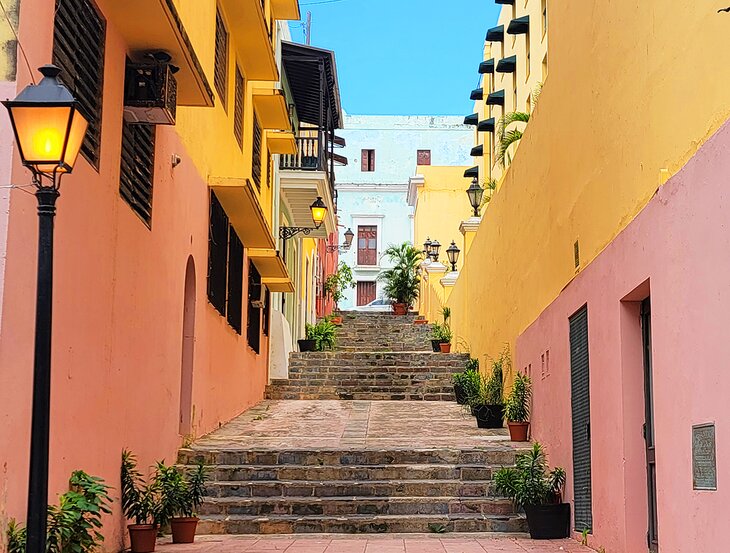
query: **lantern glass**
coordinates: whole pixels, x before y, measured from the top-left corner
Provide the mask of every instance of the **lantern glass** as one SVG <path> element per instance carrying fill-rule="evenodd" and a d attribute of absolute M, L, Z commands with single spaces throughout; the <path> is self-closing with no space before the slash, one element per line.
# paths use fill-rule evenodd
<path fill-rule="evenodd" d="M 472 182 L 471 186 L 466 190 L 469 200 L 470 204 L 473 209 L 476 216 L 478 216 L 478 210 L 481 205 L 484 193 L 484 189 L 479 185 L 476 177 Z"/>
<path fill-rule="evenodd" d="M 321 197 L 317 197 L 315 201 L 310 207 L 311 212 L 314 223 L 316 229 L 319 229 L 322 225 L 326 217 L 327 212 L 327 208 L 323 201 Z"/>
<path fill-rule="evenodd" d="M 352 230 L 348 228 L 344 235 L 345 239 L 345 246 L 348 250 L 350 248 L 354 238 L 354 234 Z"/>
<path fill-rule="evenodd" d="M 439 256 L 439 252 L 441 245 L 437 240 L 435 240 L 431 242 L 430 247 L 430 255 L 433 259 L 434 261 L 438 261 Z"/>
<path fill-rule="evenodd" d="M 70 172 L 76 160 L 88 126 L 87 122 L 74 106 L 15 105 L 9 108 L 23 163 L 38 172 L 50 173 L 55 170 L 59 172 Z"/>
<path fill-rule="evenodd" d="M 450 262 L 452 266 L 452 270 L 455 271 L 459 256 L 460 250 L 456 245 L 454 240 L 451 244 L 447 250 L 447 255 Z"/>

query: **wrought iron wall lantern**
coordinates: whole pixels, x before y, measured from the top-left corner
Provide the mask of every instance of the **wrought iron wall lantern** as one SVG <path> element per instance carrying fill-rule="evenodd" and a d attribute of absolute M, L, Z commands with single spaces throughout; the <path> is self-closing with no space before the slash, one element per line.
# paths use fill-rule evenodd
<path fill-rule="evenodd" d="M 354 237 L 354 233 L 349 227 L 344 235 L 345 239 L 345 243 L 342 245 L 327 245 L 327 251 L 332 252 L 336 251 L 343 252 L 348 251 L 352 244 Z"/>
<path fill-rule="evenodd" d="M 451 244 L 447 250 L 447 255 L 452 268 L 451 267 L 452 272 L 456 272 L 456 267 L 460 253 L 460 249 L 456 245 L 453 239 Z"/>
<path fill-rule="evenodd" d="M 314 227 L 280 227 L 279 232 L 280 238 L 285 241 L 301 233 L 308 236 L 312 231 L 317 230 L 323 225 L 328 210 L 321 197 L 317 197 L 314 203 L 310 206 Z"/>
<path fill-rule="evenodd" d="M 470 204 L 473 209 L 474 217 L 479 217 L 479 209 L 480 209 L 484 193 L 484 189 L 478 184 L 478 179 L 474 178 L 470 186 L 466 192 L 468 196 Z"/>
<path fill-rule="evenodd" d="M 429 248 L 429 256 L 433 262 L 438 262 L 439 258 L 439 252 L 442 245 L 436 240 L 431 241 Z"/>

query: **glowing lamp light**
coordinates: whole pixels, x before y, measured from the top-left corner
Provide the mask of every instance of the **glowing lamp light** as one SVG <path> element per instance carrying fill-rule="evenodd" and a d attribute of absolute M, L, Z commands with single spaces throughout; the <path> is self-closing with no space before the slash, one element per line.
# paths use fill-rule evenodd
<path fill-rule="evenodd" d="M 315 201 L 310 207 L 315 228 L 319 229 L 323 224 L 327 214 L 327 207 L 323 202 L 321 197 L 317 197 Z"/>
<path fill-rule="evenodd" d="M 12 101 L 8 100 L 1 102 L 8 110 L 23 165 L 27 167 L 36 174 L 54 175 L 60 173 L 71 173 L 82 145 L 88 125 L 87 121 L 79 110 L 79 106 L 70 91 L 57 79 L 62 70 L 52 65 L 46 65 L 38 69 L 44 77 L 38 85 L 29 85 Z"/>

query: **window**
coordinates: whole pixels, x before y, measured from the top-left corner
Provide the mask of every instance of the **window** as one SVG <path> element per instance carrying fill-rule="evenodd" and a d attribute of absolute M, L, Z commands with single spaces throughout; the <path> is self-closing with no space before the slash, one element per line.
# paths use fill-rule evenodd
<path fill-rule="evenodd" d="M 265 336 L 269 336 L 270 330 L 270 309 L 271 295 L 269 290 L 267 289 L 265 293 L 264 306 L 263 312 L 262 331 Z"/>
<path fill-rule="evenodd" d="M 361 281 L 357 283 L 357 305 L 362 306 L 367 305 L 375 300 L 376 294 L 376 282 L 367 282 Z"/>
<path fill-rule="evenodd" d="M 363 149 L 361 152 L 361 172 L 375 172 L 375 150 L 371 149 Z"/>
<path fill-rule="evenodd" d="M 136 214 L 144 221 L 147 226 L 151 227 L 154 171 L 155 135 L 155 126 L 123 122 L 122 133 L 120 179 L 119 188 L 121 197 L 125 200 Z"/>
<path fill-rule="evenodd" d="M 250 261 L 249 266 L 249 282 L 248 305 L 247 310 L 248 314 L 247 335 L 248 344 L 257 354 L 260 353 L 261 315 L 261 309 L 252 302 L 259 302 L 261 299 L 262 286 L 261 277 L 255 266 Z"/>
<path fill-rule="evenodd" d="M 80 152 L 97 170 L 99 166 L 101 135 L 102 105 L 106 24 L 96 7 L 88 0 L 64 0 L 56 2 L 56 11 L 54 24 L 53 63 L 62 69 L 61 78 L 77 99 L 88 122 L 88 129 Z"/>
<path fill-rule="evenodd" d="M 512 105 L 513 111 L 517 111 L 518 109 L 518 97 L 517 76 L 516 71 L 512 73 L 513 87 L 513 100 Z M 506 109 L 506 104 L 505 107 Z"/>
<path fill-rule="evenodd" d="M 526 57 L 525 72 L 526 72 L 525 81 L 529 78 L 531 70 L 531 47 L 530 34 L 529 30 L 525 35 L 526 43 Z"/>
<path fill-rule="evenodd" d="M 548 27 L 547 4 L 547 0 L 541 0 L 541 13 L 542 27 L 542 31 L 543 37 L 546 35 Z"/>
<path fill-rule="evenodd" d="M 215 51 L 214 76 L 214 83 L 224 108 L 227 109 L 228 66 L 229 35 L 222 15 L 219 8 L 216 12 Z"/>
<path fill-rule="evenodd" d="M 211 191 L 210 196 L 209 247 L 208 284 L 208 299 L 213 306 L 228 322 L 237 333 L 241 335 L 242 323 L 242 296 L 244 247 L 236 232 L 231 225 L 227 216 L 215 193 Z"/>
<path fill-rule="evenodd" d="M 548 73 L 548 58 L 547 54 L 546 54 L 542 62 L 542 82 L 544 83 Z"/>
<path fill-rule="evenodd" d="M 254 122 L 252 148 L 252 176 L 257 188 L 259 192 L 261 191 L 262 157 L 262 130 L 256 115 L 254 113 Z"/>
<path fill-rule="evenodd" d="M 234 107 L 234 133 L 240 148 L 243 148 L 244 102 L 245 81 L 240 67 L 237 64 L 236 69 L 236 73 Z"/>
<path fill-rule="evenodd" d="M 431 165 L 431 150 L 417 150 L 417 165 L 421 166 L 424 165 Z"/>
<path fill-rule="evenodd" d="M 371 266 L 377 265 L 377 226 L 358 226 L 358 245 L 357 264 Z"/>

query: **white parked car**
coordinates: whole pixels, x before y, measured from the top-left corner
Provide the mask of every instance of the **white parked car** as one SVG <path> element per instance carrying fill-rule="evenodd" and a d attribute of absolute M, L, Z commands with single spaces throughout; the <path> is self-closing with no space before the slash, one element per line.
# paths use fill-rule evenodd
<path fill-rule="evenodd" d="M 391 312 L 393 309 L 391 300 L 384 298 L 373 300 L 373 301 L 365 305 L 352 308 L 353 311 L 378 312 Z"/>

